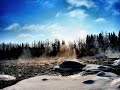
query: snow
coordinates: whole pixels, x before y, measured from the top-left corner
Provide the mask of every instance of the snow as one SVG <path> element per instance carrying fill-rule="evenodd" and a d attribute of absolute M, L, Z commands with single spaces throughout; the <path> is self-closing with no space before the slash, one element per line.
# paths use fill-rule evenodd
<path fill-rule="evenodd" d="M 14 80 L 17 79 L 13 76 L 7 75 L 2 75 L 1 73 L 0 78 L 0 80 L 5 81 Z"/>
<path fill-rule="evenodd" d="M 111 82 L 111 86 L 113 86 L 115 88 L 120 90 L 120 78 L 118 78 L 116 79 Z"/>
<path fill-rule="evenodd" d="M 120 66 L 120 59 L 117 60 L 116 59 L 112 65 L 113 66 Z"/>
<path fill-rule="evenodd" d="M 115 88 L 119 85 L 117 84 L 120 83 L 120 79 L 117 77 L 111 78 L 113 79 L 106 77 L 102 77 L 95 75 L 97 74 L 91 75 L 87 75 L 83 76 L 79 74 L 75 75 L 69 76 L 62 77 L 64 76 L 48 76 L 46 75 L 42 76 L 38 76 L 31 78 L 23 80 L 14 85 L 3 89 L 4 90 L 118 90 L 118 88 Z M 114 78 L 115 80 L 115 81 L 113 80 Z M 83 83 L 86 82 L 88 83 Z M 91 82 L 92 80 L 92 84 Z"/>

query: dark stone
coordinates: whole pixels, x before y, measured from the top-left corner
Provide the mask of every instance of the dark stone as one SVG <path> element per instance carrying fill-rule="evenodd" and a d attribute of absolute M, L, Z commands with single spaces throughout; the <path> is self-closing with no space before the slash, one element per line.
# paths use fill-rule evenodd
<path fill-rule="evenodd" d="M 120 83 L 118 86 L 119 90 L 120 88 Z"/>
<path fill-rule="evenodd" d="M 64 72 L 62 73 L 70 72 L 70 73 L 79 71 L 80 73 L 82 71 L 82 67 L 83 69 L 86 65 L 82 63 L 75 61 L 65 61 L 59 65 L 58 68 L 56 68 L 58 72 L 61 72 L 59 73 Z"/>
<path fill-rule="evenodd" d="M 105 74 L 102 70 L 101 72 L 99 72 L 98 71 L 97 76 L 105 76 Z"/>
<path fill-rule="evenodd" d="M 42 81 L 46 81 L 49 80 L 45 78 L 43 79 L 42 80 Z"/>
<path fill-rule="evenodd" d="M 92 84 L 96 81 L 91 80 L 87 80 L 82 83 L 86 84 Z"/>

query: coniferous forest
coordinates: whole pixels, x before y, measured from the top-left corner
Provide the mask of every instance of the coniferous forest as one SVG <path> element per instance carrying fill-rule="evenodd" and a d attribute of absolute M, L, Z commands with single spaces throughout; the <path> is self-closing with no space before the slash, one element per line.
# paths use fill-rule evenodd
<path fill-rule="evenodd" d="M 111 49 L 119 52 L 120 50 L 120 30 L 118 34 L 113 33 L 115 32 L 107 33 L 100 33 L 97 35 L 91 34 L 86 36 L 86 40 L 84 41 L 80 39 L 77 40 L 73 42 L 71 42 L 66 45 L 66 43 L 65 41 L 61 41 L 57 39 L 54 40 L 54 42 L 44 41 L 35 41 L 31 44 L 27 43 L 23 43 L 19 44 L 15 43 L 4 43 L 4 42 L 0 44 L 0 60 L 4 60 L 13 59 L 11 60 L 17 59 L 22 56 L 34 58 L 34 57 L 47 56 L 51 57 L 54 56 L 62 56 L 60 55 L 66 52 L 69 53 L 69 56 L 74 54 L 79 58 L 83 56 L 91 56 L 99 53 L 104 52 L 109 49 Z M 66 55 L 65 53 L 64 55 Z"/>

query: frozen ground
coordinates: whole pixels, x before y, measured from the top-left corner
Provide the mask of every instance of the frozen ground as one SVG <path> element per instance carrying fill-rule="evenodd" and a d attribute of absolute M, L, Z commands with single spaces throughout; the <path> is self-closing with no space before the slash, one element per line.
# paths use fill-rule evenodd
<path fill-rule="evenodd" d="M 97 76 L 96 74 L 94 75 L 88 75 L 82 76 L 81 74 L 77 74 L 77 75 L 68 76 L 62 77 L 64 76 L 48 76 L 46 75 L 42 76 L 38 76 L 31 78 L 23 80 L 14 85 L 3 89 L 4 90 L 120 90 L 120 78 L 118 78 L 115 74 L 115 78 L 114 76 L 112 77 L 105 77 Z"/>
<path fill-rule="evenodd" d="M 1 88 L 7 87 L 5 90 L 18 90 L 29 89 L 33 90 L 34 88 L 38 90 L 47 90 L 48 88 L 51 90 L 57 90 L 55 89 L 62 90 L 60 89 L 69 90 L 87 90 L 85 89 L 91 90 L 95 90 L 99 88 L 103 88 L 99 90 L 106 90 L 107 87 L 109 89 L 107 90 L 111 90 L 110 86 L 113 85 L 115 86 L 112 90 L 116 90 L 116 86 L 115 85 L 116 83 L 112 83 L 112 82 L 116 77 L 112 74 L 108 75 L 108 74 L 101 73 L 92 75 L 88 75 L 88 73 L 82 74 L 85 76 L 80 75 L 69 77 L 61 77 L 59 72 L 57 72 L 54 70 L 54 66 L 58 65 L 63 61 L 66 59 L 48 58 L 37 58 L 39 59 L 29 60 L 14 60 L 0 61 L 1 68 L 0 70 L 0 74 L 4 75 L 8 75 L 16 77 L 16 81 L 9 84 L 6 81 L 3 85 L 3 83 L 0 83 Z M 92 57 L 84 57 L 77 61 L 82 61 L 85 63 L 89 63 L 86 67 L 85 69 L 89 71 L 89 69 L 93 69 L 91 71 L 97 70 L 99 69 L 98 66 L 103 65 L 108 65 L 113 63 L 114 61 L 114 59 L 110 59 L 103 61 L 102 62 Z M 116 71 L 119 76 L 120 68 L 115 69 L 113 68 L 114 70 L 111 72 L 116 73 Z M 89 80 L 88 83 L 90 82 L 92 84 L 86 84 L 82 83 L 86 80 Z M 119 81 L 117 81 L 117 87 L 120 87 L 119 85 L 120 83 L 120 78 Z M 114 76 L 109 77 L 107 77 L 111 75 L 113 75 Z M 12 85 L 14 86 L 8 87 L 6 86 L 9 86 Z M 102 77 L 101 77 L 97 75 L 102 75 Z M 91 89 L 93 87 L 96 89 Z M 94 86 L 98 86 L 99 87 L 94 87 Z M 102 69 L 104 69 L 103 66 Z M 97 65 L 94 64 L 99 64 Z M 40 86 L 38 87 L 35 86 Z M 16 88 L 14 89 L 11 88 Z M 13 85 L 14 83 L 15 85 Z M 35 77 L 36 76 L 38 77 Z M 16 83 L 18 84 L 15 84 Z M 99 84 L 101 85 L 98 85 Z M 70 88 L 72 89 L 69 89 Z"/>

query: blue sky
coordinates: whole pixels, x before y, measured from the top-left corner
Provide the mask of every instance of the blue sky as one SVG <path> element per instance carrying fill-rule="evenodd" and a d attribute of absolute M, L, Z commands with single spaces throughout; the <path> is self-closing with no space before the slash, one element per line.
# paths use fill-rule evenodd
<path fill-rule="evenodd" d="M 61 40 L 72 41 L 78 38 L 85 39 L 86 35 L 89 34 L 97 34 L 101 32 L 111 32 L 113 31 L 117 33 L 120 29 L 120 0 L 0 0 L 0 42 L 5 42 L 7 43 L 11 42 L 15 43 L 24 42 L 33 42 L 34 40 L 38 41 L 39 40 L 47 40 L 45 39 L 53 40 L 56 38 Z"/>

